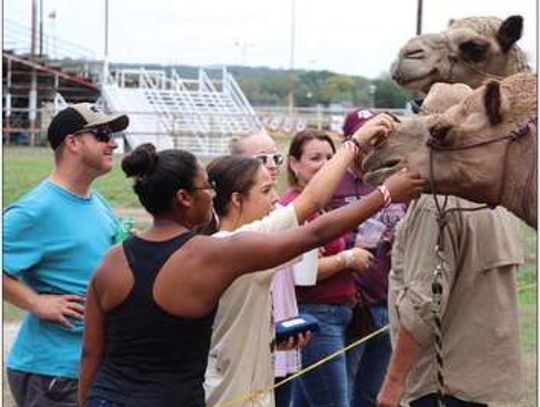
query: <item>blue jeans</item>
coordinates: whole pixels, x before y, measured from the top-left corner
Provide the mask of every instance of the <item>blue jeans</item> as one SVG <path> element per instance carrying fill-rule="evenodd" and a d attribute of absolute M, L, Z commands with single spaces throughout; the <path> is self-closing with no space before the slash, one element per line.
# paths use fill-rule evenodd
<path fill-rule="evenodd" d="M 348 375 L 350 388 L 351 404 L 352 407 L 359 407 L 376 406 L 376 399 L 383 382 L 392 352 L 390 337 L 389 332 L 384 332 L 347 352 Z M 388 312 L 386 305 L 374 305 L 369 308 L 375 328 L 380 329 L 389 323 Z M 350 338 L 351 343 L 359 338 Z"/>
<path fill-rule="evenodd" d="M 274 390 L 275 403 L 275 407 L 290 407 L 292 399 L 292 395 L 294 379 L 293 379 Z M 275 378 L 275 383 L 276 383 L 285 379 L 285 376 L 280 378 Z"/>
<path fill-rule="evenodd" d="M 126 405 L 113 402 L 106 399 L 104 399 L 100 397 L 91 397 L 87 399 L 85 406 L 86 407 L 127 407 Z"/>
<path fill-rule="evenodd" d="M 336 357 L 296 379 L 293 388 L 293 407 L 305 406 L 314 407 L 349 407 L 349 402 L 346 359 L 344 354 Z M 346 305 L 316 304 L 299 304 L 299 313 L 307 313 L 316 317 L 319 321 L 320 331 L 314 334 L 311 340 L 302 350 L 302 364 L 304 368 L 345 347 L 346 343 L 345 331 L 352 317 L 352 310 L 350 306 Z"/>

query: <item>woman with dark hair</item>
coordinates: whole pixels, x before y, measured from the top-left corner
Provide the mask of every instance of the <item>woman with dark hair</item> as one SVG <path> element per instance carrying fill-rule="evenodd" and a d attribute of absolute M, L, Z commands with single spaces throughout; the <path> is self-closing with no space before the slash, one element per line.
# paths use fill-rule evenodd
<path fill-rule="evenodd" d="M 295 345 L 303 345 L 309 337 L 290 337 L 288 343 L 274 344 L 274 324 L 272 320 L 272 300 L 271 283 L 275 275 L 280 269 L 273 268 L 261 272 L 242 276 L 234 281 L 222 295 L 214 322 L 205 383 L 207 405 L 225 403 L 247 394 L 255 394 L 255 398 L 248 401 L 265 406 L 274 406 L 274 392 L 260 392 L 271 387 L 274 381 L 273 366 L 273 351 L 290 349 Z M 351 142 L 342 148 L 310 182 L 290 205 L 275 209 L 278 199 L 271 174 L 258 160 L 242 156 L 230 156 L 217 158 L 207 166 L 209 178 L 215 182 L 217 189 L 213 205 L 220 222 L 220 232 L 214 236 L 223 237 L 241 231 L 278 232 L 298 226 L 328 203 L 348 167 L 352 164 L 357 147 Z M 390 123 L 383 115 L 355 136 L 358 143 L 366 144 Z M 290 267 L 282 267 L 282 272 L 287 274 L 287 284 L 283 284 L 281 288 L 288 291 L 296 309 L 296 300 Z M 276 405 L 289 405 L 291 390 L 276 392 Z M 358 262 L 367 260 L 358 255 Z M 355 159 L 361 159 L 361 154 L 357 154 Z M 331 141 L 325 133 L 319 133 Z"/>
<path fill-rule="evenodd" d="M 352 309 L 356 296 L 355 285 L 351 272 L 362 273 L 370 267 L 373 256 L 366 250 L 356 247 L 345 251 L 345 240 L 343 236 L 339 236 L 319 249 L 319 255 L 316 286 L 297 286 L 296 291 L 300 312 L 310 314 L 318 318 L 321 329 L 319 333 L 310 341 L 302 351 L 302 365 L 307 366 L 346 346 L 346 331 L 352 316 Z M 328 161 L 332 160 L 336 150 L 332 139 L 322 131 L 308 129 L 296 134 L 289 147 L 287 170 L 288 180 L 290 188 L 281 196 L 280 203 L 285 204 L 294 201 L 321 171 Z M 321 406 L 326 405 L 344 407 L 349 405 L 347 377 L 347 367 L 345 355 L 340 355 L 313 371 L 298 378 L 295 384 L 294 393 L 295 405 Z M 313 221 L 321 214 L 314 214 L 308 221 Z"/>
<path fill-rule="evenodd" d="M 342 233 L 384 206 L 386 192 L 376 192 L 358 205 L 351 205 L 308 225 L 277 234 L 263 233 L 244 233 L 225 238 L 196 235 L 192 229 L 211 220 L 213 188 L 204 169 L 192 154 L 178 150 L 156 151 L 154 145 L 146 144 L 138 147 L 121 162 L 126 175 L 135 179 L 134 190 L 143 206 L 153 216 L 153 223 L 149 230 L 129 238 L 109 251 L 94 275 L 88 290 L 79 395 L 80 406 L 204 406 L 203 378 L 206 366 L 212 323 L 218 301 L 223 291 L 240 275 L 280 264 Z M 386 189 L 394 201 L 408 199 L 418 193 L 423 183 L 416 175 L 406 173 L 386 183 Z"/>

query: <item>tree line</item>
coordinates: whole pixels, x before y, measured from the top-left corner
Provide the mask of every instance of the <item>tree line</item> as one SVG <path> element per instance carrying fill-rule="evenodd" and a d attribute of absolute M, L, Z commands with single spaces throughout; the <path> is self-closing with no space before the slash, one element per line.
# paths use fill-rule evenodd
<path fill-rule="evenodd" d="M 292 71 L 294 102 L 295 107 L 310 107 L 319 104 L 325 106 L 339 104 L 349 107 L 403 108 L 410 97 L 409 93 L 396 84 L 387 74 L 381 74 L 377 79 L 371 79 L 361 76 L 339 74 L 326 70 L 311 71 L 305 70 Z M 283 106 L 288 104 L 289 82 L 289 71 L 284 69 L 277 69 L 261 67 L 227 66 L 228 70 L 234 77 L 250 102 L 254 106 Z M 158 65 L 146 64 L 146 69 L 175 69 L 181 77 L 197 77 L 198 67 L 179 65 L 168 67 Z M 121 64 L 114 64 L 113 68 L 135 68 L 141 65 Z M 216 78 L 219 73 L 216 69 Z M 213 70 L 208 70 L 211 75 Z"/>

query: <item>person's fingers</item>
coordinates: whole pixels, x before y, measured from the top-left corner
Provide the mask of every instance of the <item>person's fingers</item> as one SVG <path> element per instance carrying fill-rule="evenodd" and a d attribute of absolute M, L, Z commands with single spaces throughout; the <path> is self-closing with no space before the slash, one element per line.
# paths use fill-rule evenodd
<path fill-rule="evenodd" d="M 57 320 L 60 324 L 69 329 L 73 329 L 73 325 L 72 324 L 67 318 L 62 315 L 60 315 L 60 316 Z"/>
<path fill-rule="evenodd" d="M 85 302 L 85 297 L 77 295 L 71 294 L 64 294 L 66 295 L 62 295 L 61 297 L 66 300 L 69 301 Z"/>
<path fill-rule="evenodd" d="M 85 309 L 85 306 L 76 302 L 68 302 L 66 305 L 67 307 L 72 309 L 81 313 L 83 313 Z"/>
<path fill-rule="evenodd" d="M 70 316 L 74 318 L 82 320 L 83 318 L 84 320 L 84 314 L 76 311 L 69 308 L 65 308 L 62 313 L 66 316 Z"/>

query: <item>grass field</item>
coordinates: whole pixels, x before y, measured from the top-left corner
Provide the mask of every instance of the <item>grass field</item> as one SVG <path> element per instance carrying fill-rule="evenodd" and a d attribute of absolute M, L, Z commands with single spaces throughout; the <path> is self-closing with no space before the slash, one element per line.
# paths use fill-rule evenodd
<path fill-rule="evenodd" d="M 526 263 L 519 274 L 519 286 L 524 288 L 519 294 L 522 351 L 524 364 L 525 389 L 520 406 L 536 406 L 537 378 L 536 372 L 537 348 L 537 292 L 535 284 L 537 280 L 537 235 L 535 231 L 523 224 L 522 233 L 526 256 Z M 3 204 L 4 208 L 22 195 L 47 176 L 52 167 L 52 152 L 46 148 L 4 147 L 3 176 Z M 119 166 L 119 161 L 121 157 L 117 157 L 114 168 L 111 173 L 101 178 L 94 185 L 119 212 L 128 208 L 141 208 L 131 188 L 131 181 L 125 178 Z M 4 322 L 19 321 L 22 312 L 8 304 L 4 304 L 3 312 Z M 283 173 L 277 188 L 282 192 L 285 186 L 285 178 Z M 286 151 L 287 139 L 278 139 L 282 152 Z"/>

